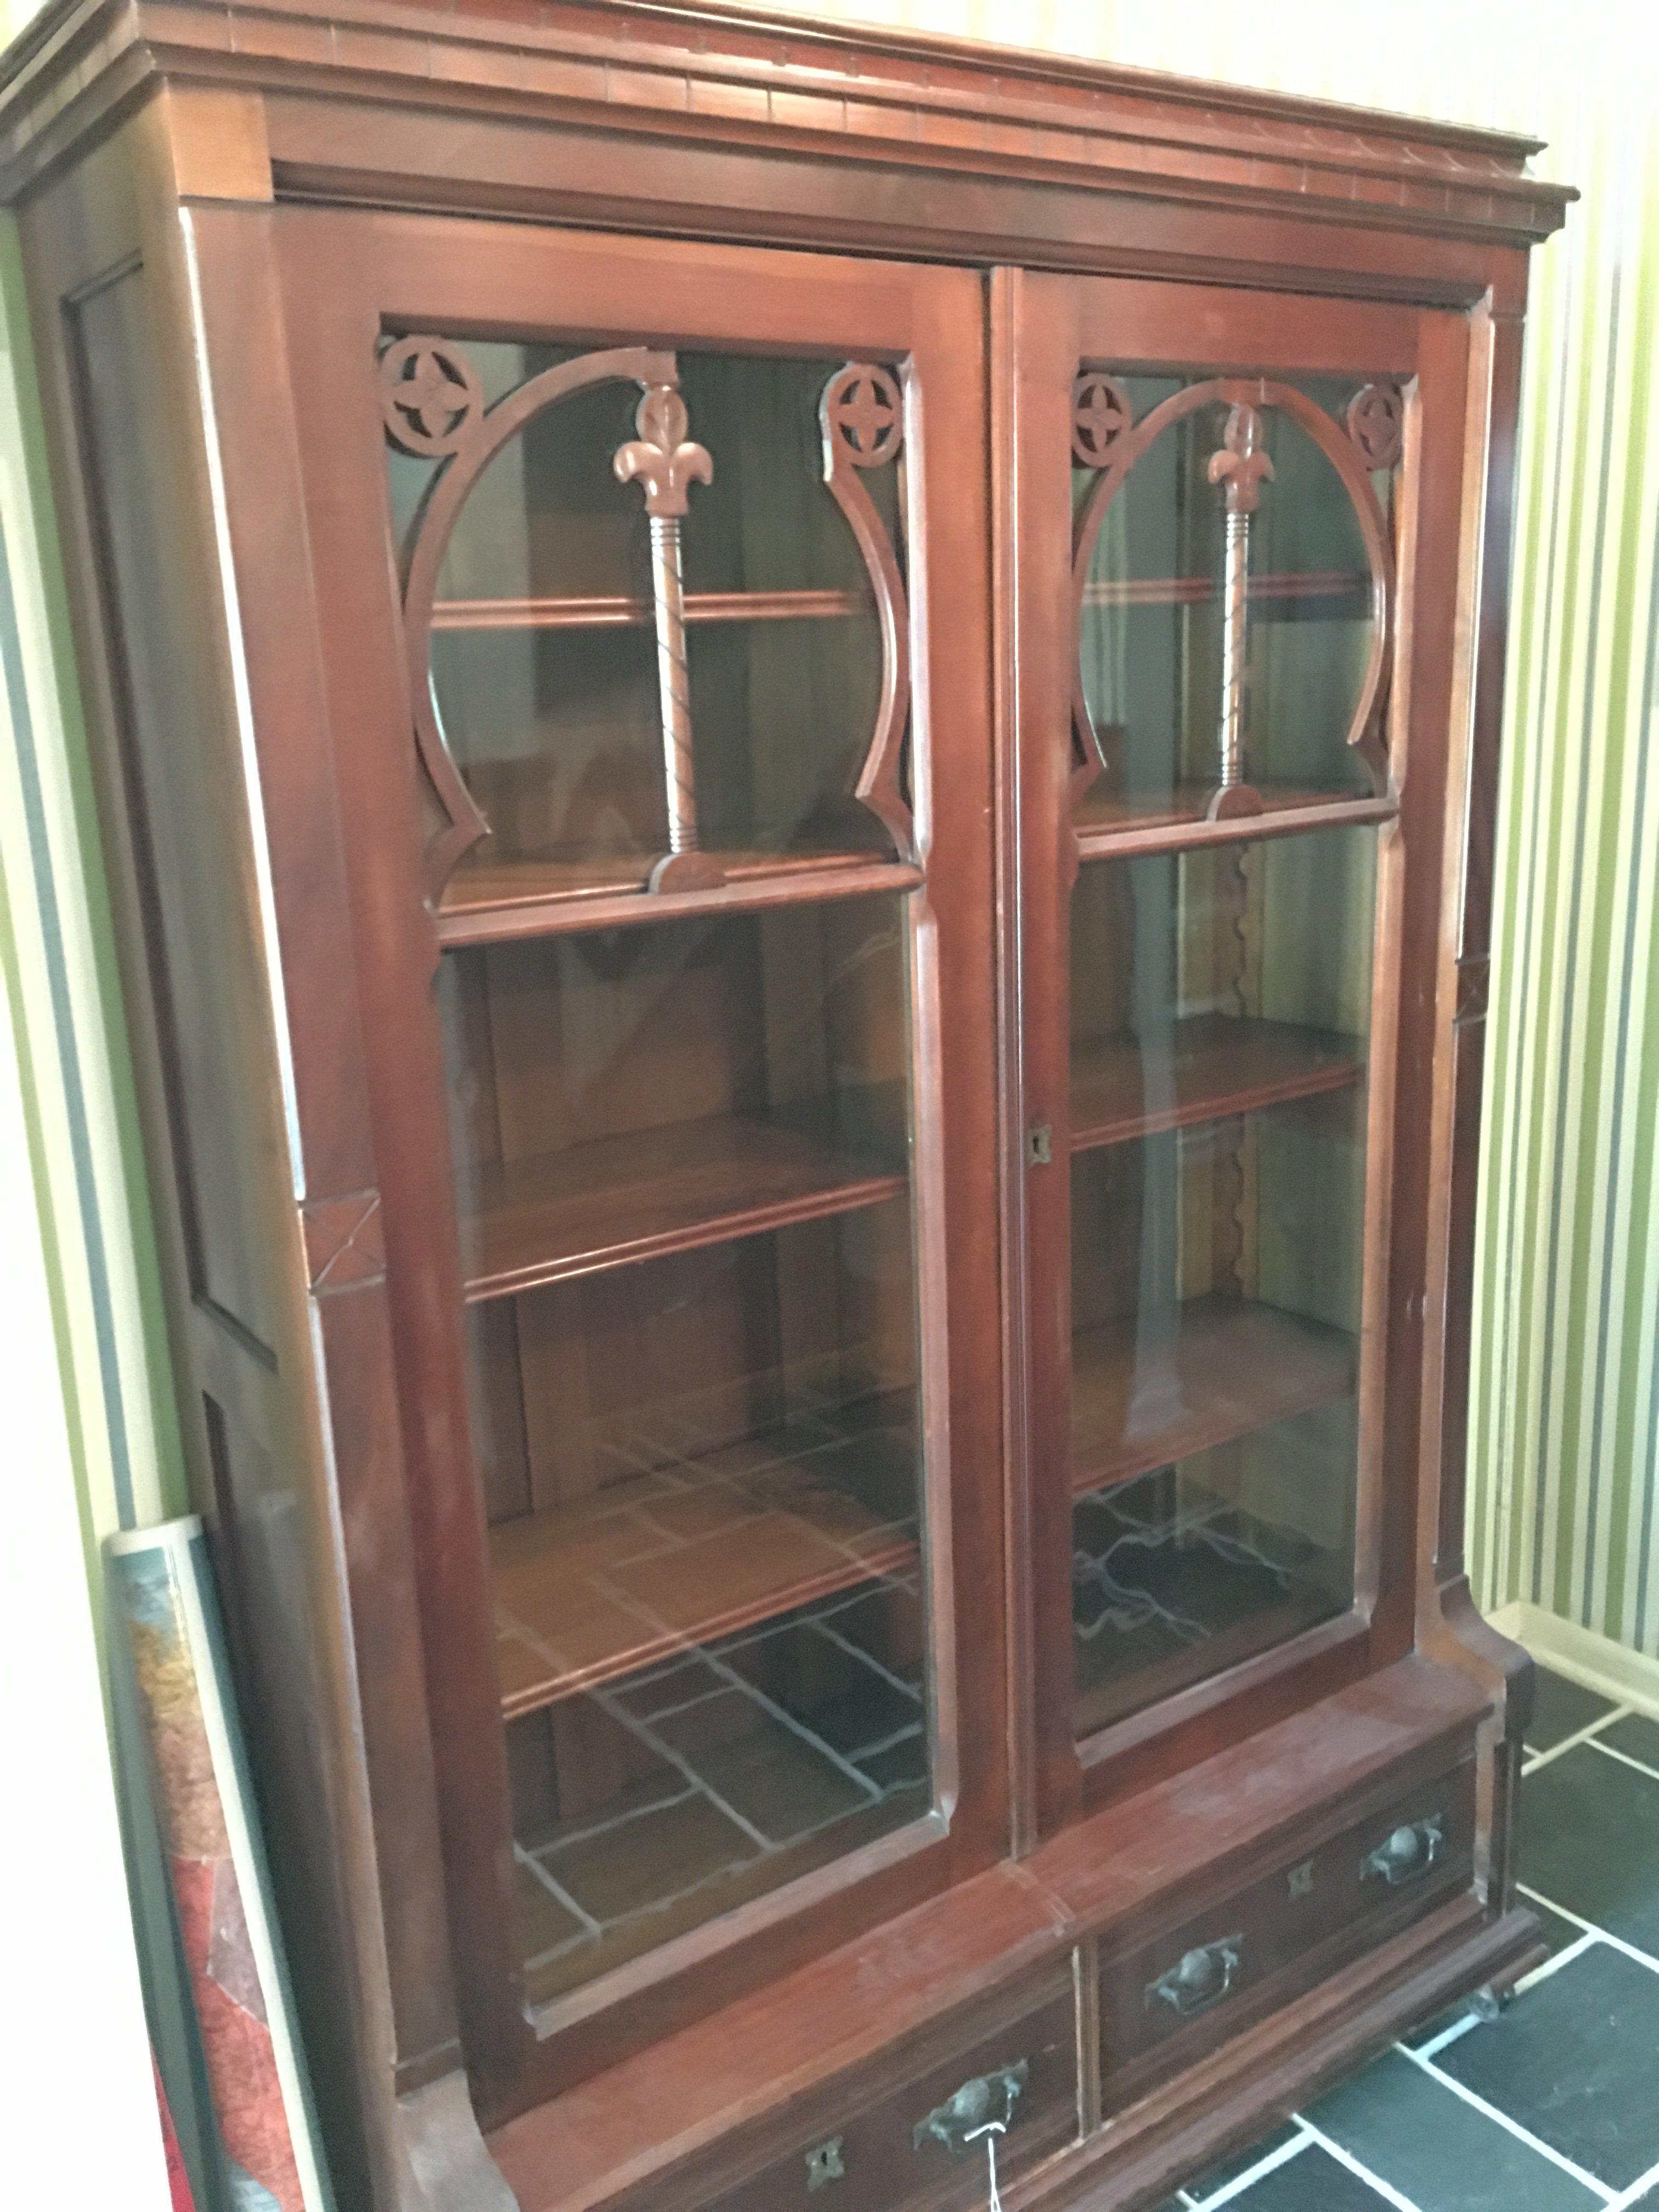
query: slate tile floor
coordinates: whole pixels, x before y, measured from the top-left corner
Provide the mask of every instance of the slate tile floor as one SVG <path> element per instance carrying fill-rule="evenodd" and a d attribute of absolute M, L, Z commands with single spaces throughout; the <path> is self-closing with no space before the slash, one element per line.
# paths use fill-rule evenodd
<path fill-rule="evenodd" d="M 1659 1724 L 1541 1669 L 1522 1790 L 1522 1887 L 1553 1949 L 1498 2021 L 1483 2024 L 1465 2007 L 1426 2025 L 1247 2153 L 1182 2189 L 1162 2212 L 1659 2212 Z"/>

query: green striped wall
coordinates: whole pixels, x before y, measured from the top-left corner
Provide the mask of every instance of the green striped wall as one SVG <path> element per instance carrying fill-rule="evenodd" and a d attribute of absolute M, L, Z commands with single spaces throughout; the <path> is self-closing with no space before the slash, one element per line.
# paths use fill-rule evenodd
<path fill-rule="evenodd" d="M 1473 1427 L 1472 1556 L 1492 1601 L 1522 1599 L 1651 1656 L 1659 1655 L 1659 1217 L 1654 1176 L 1659 1143 L 1659 443 L 1653 411 L 1659 388 L 1659 151 L 1650 94 L 1638 83 L 1641 100 L 1614 89 L 1581 136 L 1577 173 L 1586 194 L 1568 248 L 1543 258 L 1531 343 L 1508 699 L 1510 744 L 1502 817 L 1486 1189 L 1480 1228 L 1479 1387 Z"/>

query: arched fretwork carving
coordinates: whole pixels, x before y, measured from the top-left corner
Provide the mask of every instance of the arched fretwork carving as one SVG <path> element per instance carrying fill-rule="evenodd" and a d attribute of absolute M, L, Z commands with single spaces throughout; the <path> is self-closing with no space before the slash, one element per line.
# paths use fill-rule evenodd
<path fill-rule="evenodd" d="M 533 416 L 585 390 L 606 382 L 635 382 L 647 393 L 678 391 L 678 366 L 673 354 L 637 345 L 600 350 L 563 362 L 532 377 L 487 410 L 474 410 L 454 433 L 447 459 L 429 487 L 412 524 L 403 577 L 404 642 L 411 710 L 419 757 L 448 823 L 430 843 L 427 855 L 427 891 L 434 902 L 465 853 L 489 833 L 489 823 L 468 789 L 446 741 L 434 696 L 430 663 L 430 638 L 434 601 L 443 561 L 463 506 L 487 465 Z M 413 362 L 440 356 L 457 362 L 465 358 L 447 341 L 412 337 L 394 349 Z M 401 431 L 389 428 L 389 433 L 404 442 Z"/>
<path fill-rule="evenodd" d="M 1389 789 L 1389 763 L 1376 715 L 1387 662 L 1394 587 L 1393 560 L 1387 524 L 1355 434 L 1345 432 L 1321 407 L 1295 387 L 1273 380 L 1223 377 L 1193 385 L 1172 395 L 1112 440 L 1099 475 L 1084 504 L 1074 531 L 1073 567 L 1073 632 L 1080 653 L 1082 608 L 1088 575 L 1105 517 L 1132 469 L 1159 436 L 1191 414 L 1216 404 L 1228 410 L 1229 441 L 1214 458 L 1218 471 L 1212 475 L 1226 501 L 1231 525 L 1241 468 L 1247 470 L 1251 499 L 1260 488 L 1262 460 L 1251 425 L 1262 411 L 1277 410 L 1295 422 L 1331 463 L 1352 503 L 1369 571 L 1371 625 L 1369 651 L 1346 742 L 1362 760 L 1377 793 Z M 1074 665 L 1073 720 L 1079 754 L 1071 777 L 1074 803 L 1109 764 L 1084 692 L 1080 656 Z M 1218 811 L 1231 812 L 1261 805 L 1241 779 L 1229 788 L 1224 778 L 1218 784 Z M 1243 532 L 1239 531 L 1230 575 L 1242 591 Z M 1235 629 L 1233 674 L 1238 676 L 1243 642 Z"/>
<path fill-rule="evenodd" d="M 598 384 L 631 380 L 642 389 L 635 434 L 614 456 L 618 477 L 641 484 L 650 521 L 669 849 L 650 873 L 653 890 L 715 888 L 725 879 L 717 859 L 699 850 L 679 535 L 690 483 L 710 480 L 711 457 L 691 440 L 674 355 L 641 345 L 595 351 L 541 373 L 486 410 L 476 371 L 453 341 L 410 336 L 382 356 L 381 399 L 388 437 L 405 450 L 442 460 L 409 530 L 403 567 L 404 644 L 411 712 L 420 760 L 446 821 L 427 849 L 427 896 L 435 902 L 459 860 L 490 829 L 447 745 L 434 687 L 429 653 L 438 581 L 461 509 L 489 463 L 535 416 Z M 861 475 L 896 459 L 904 438 L 904 396 L 898 374 L 885 366 L 852 362 L 832 374 L 820 398 L 824 481 L 850 526 L 870 578 L 882 639 L 882 690 L 854 795 L 883 824 L 903 858 L 914 858 L 914 817 L 901 780 L 901 751 L 910 700 L 908 602 L 896 552 Z"/>

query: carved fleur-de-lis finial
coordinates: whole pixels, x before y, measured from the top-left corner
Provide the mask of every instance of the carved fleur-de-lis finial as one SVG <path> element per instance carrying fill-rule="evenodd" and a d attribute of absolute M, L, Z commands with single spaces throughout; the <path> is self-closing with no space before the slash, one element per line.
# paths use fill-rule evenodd
<path fill-rule="evenodd" d="M 1222 702 L 1218 736 L 1219 779 L 1207 809 L 1212 818 L 1261 811 L 1261 798 L 1244 780 L 1247 602 L 1250 518 L 1257 507 L 1261 484 L 1274 476 L 1271 461 L 1261 445 L 1261 421 L 1256 408 L 1243 399 L 1230 407 L 1220 448 L 1209 458 L 1207 479 L 1221 489 L 1225 510 L 1221 649 Z"/>
<path fill-rule="evenodd" d="M 1273 479 L 1274 471 L 1267 454 L 1260 447 L 1261 420 L 1256 410 L 1245 403 L 1231 406 L 1224 428 L 1223 447 L 1212 455 L 1208 464 L 1208 481 L 1224 488 L 1227 508 L 1230 514 L 1247 514 L 1256 511 L 1261 482 Z"/>
<path fill-rule="evenodd" d="M 635 416 L 636 439 L 620 447 L 614 457 L 615 473 L 623 483 L 637 478 L 645 489 L 647 513 L 653 517 L 678 517 L 687 514 L 689 485 L 694 481 L 712 481 L 712 459 L 707 449 L 685 439 L 689 419 L 684 398 L 673 386 L 658 385 L 646 388 Z"/>
<path fill-rule="evenodd" d="M 665 776 L 669 853 L 651 872 L 650 885 L 656 890 L 709 889 L 725 881 L 718 861 L 699 851 L 690 694 L 684 623 L 681 533 L 691 482 L 712 482 L 713 463 L 708 450 L 687 439 L 688 411 L 677 386 L 664 382 L 647 385 L 635 418 L 638 438 L 622 446 L 614 456 L 615 474 L 624 483 L 636 479 L 644 489 L 652 550 L 653 595 Z"/>

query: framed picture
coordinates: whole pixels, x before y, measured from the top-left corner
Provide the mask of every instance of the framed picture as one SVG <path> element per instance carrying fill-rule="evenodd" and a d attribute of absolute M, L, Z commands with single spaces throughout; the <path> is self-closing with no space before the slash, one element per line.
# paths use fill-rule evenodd
<path fill-rule="evenodd" d="M 192 1517 L 106 1539 L 112 1632 L 123 1632 L 131 1658 L 136 1705 L 191 1983 L 233 2212 L 332 2212 L 308 2083 L 295 2029 L 292 2003 L 235 1707 L 207 1540 L 200 1521 Z"/>

